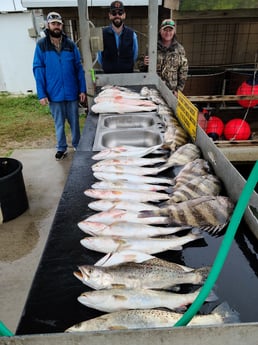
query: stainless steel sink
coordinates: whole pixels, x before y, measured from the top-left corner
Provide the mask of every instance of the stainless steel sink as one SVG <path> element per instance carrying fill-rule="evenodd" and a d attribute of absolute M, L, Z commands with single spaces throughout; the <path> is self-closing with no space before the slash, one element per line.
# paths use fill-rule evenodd
<path fill-rule="evenodd" d="M 99 151 L 103 149 L 123 145 L 128 145 L 146 147 L 161 144 L 163 141 L 164 126 L 160 118 L 155 111 L 146 113 L 140 113 L 114 114 L 100 114 L 99 116 L 95 138 L 93 146 L 93 151 Z"/>

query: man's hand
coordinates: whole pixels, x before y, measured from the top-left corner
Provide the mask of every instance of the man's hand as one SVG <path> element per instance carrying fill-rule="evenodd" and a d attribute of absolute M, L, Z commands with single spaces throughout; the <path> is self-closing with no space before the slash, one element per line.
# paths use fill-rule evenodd
<path fill-rule="evenodd" d="M 45 106 L 49 104 L 48 98 L 46 97 L 39 100 L 39 101 L 41 105 Z"/>

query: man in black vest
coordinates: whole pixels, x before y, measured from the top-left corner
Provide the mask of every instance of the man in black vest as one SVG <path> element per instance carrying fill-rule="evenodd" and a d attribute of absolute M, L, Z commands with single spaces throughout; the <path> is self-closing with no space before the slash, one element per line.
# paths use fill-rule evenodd
<path fill-rule="evenodd" d="M 137 59 L 138 55 L 138 42 L 136 33 L 130 28 L 124 25 L 124 21 L 126 17 L 126 15 L 123 3 L 120 1 L 113 1 L 110 6 L 109 17 L 111 21 L 111 25 L 107 27 L 103 28 L 103 41 L 104 49 L 102 52 L 98 52 L 98 62 L 102 67 L 105 73 L 129 73 L 133 72 L 134 64 Z"/>

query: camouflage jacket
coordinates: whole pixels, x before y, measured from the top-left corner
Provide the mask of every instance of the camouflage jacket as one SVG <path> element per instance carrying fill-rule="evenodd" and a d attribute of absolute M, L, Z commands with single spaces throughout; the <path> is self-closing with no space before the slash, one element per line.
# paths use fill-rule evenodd
<path fill-rule="evenodd" d="M 157 73 L 166 83 L 169 89 L 174 90 L 178 90 L 183 91 L 187 77 L 188 71 L 188 61 L 185 54 L 185 50 L 183 46 L 174 38 L 172 43 L 170 47 L 164 47 L 160 39 L 158 40 L 157 53 Z M 138 65 L 140 72 L 146 72 L 149 68 L 143 62 L 144 56 L 139 58 Z"/>

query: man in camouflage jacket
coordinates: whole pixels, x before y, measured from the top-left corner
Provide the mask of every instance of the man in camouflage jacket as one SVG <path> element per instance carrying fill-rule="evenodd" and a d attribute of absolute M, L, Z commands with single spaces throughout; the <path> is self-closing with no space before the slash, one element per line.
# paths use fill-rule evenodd
<path fill-rule="evenodd" d="M 188 69 L 188 61 L 186 56 L 184 47 L 177 41 L 175 33 L 175 24 L 173 20 L 167 19 L 162 22 L 161 25 L 158 37 L 157 52 L 157 74 L 165 81 L 168 88 L 172 90 L 177 96 L 177 90 L 183 91 L 187 79 Z M 140 58 L 138 64 L 139 70 L 142 72 L 146 72 L 148 69 L 149 58 L 146 56 Z"/>

